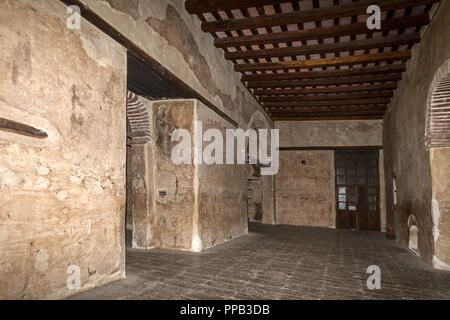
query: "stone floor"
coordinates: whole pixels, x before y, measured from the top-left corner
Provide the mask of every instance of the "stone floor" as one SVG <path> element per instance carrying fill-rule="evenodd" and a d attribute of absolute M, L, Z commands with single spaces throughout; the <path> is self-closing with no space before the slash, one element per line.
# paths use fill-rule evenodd
<path fill-rule="evenodd" d="M 127 255 L 127 279 L 78 295 L 73 299 L 450 299 L 450 272 L 434 270 L 419 258 L 395 241 L 386 240 L 384 234 L 373 232 L 361 232 L 316 228 L 281 226 L 251 225 L 249 235 L 211 249 L 199 254 L 159 250 L 144 251 L 129 249 Z M 369 291 L 365 283 L 370 275 L 365 272 L 369 265 L 378 265 L 381 269 L 381 290 Z"/>

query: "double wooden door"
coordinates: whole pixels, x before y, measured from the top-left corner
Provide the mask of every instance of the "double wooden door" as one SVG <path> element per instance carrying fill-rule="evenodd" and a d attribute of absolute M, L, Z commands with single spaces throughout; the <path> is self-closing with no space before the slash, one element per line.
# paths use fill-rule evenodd
<path fill-rule="evenodd" d="M 336 224 L 337 228 L 342 228 L 364 230 L 380 231 L 380 210 L 379 163 L 379 150 L 346 150 L 335 152 L 336 186 L 336 213 L 337 211 Z"/>

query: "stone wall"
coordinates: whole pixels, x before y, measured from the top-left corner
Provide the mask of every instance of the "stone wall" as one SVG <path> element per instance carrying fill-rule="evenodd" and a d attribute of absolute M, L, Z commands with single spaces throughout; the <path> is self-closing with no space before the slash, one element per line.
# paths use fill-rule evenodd
<path fill-rule="evenodd" d="M 280 170 L 276 178 L 276 222 L 280 224 L 323 227 L 335 228 L 335 220 L 336 212 L 335 207 L 334 152 L 328 151 L 282 151 L 280 154 Z"/>
<path fill-rule="evenodd" d="M 72 31 L 66 28 L 66 7 L 58 1 L 34 0 L 2 0 L 0 4 L 0 117 L 37 128 L 46 132 L 49 137 L 41 139 L 0 131 L 0 298 L 19 298 L 26 299 L 66 297 L 77 292 L 66 287 L 68 267 L 74 265 L 80 267 L 81 291 L 124 277 L 125 244 L 124 239 L 125 208 L 126 88 L 126 51 L 89 24 L 83 24 L 82 31 Z"/>
<path fill-rule="evenodd" d="M 198 166 L 198 233 L 201 240 L 202 248 L 205 249 L 228 241 L 248 233 L 247 218 L 247 165 L 211 165 L 203 164 Z M 201 103 L 197 102 L 196 120 L 202 121 L 203 134 L 207 129 L 218 129 L 226 140 L 226 129 L 233 129 L 228 123 L 216 115 L 209 109 Z M 205 141 L 203 144 L 204 151 L 210 143 Z M 224 147 L 224 154 L 225 156 L 225 144 Z"/>
<path fill-rule="evenodd" d="M 280 129 L 280 147 L 343 147 L 366 146 L 381 146 L 383 141 L 382 135 L 383 133 L 383 120 L 352 120 L 350 121 L 305 121 L 301 122 L 283 121 L 276 122 L 276 128 Z"/>
<path fill-rule="evenodd" d="M 419 250 L 422 257 L 427 261 L 440 260 L 443 267 L 449 268 L 450 263 L 449 256 L 450 248 L 448 239 L 448 209 L 442 210 L 441 215 L 433 218 L 432 207 L 438 208 L 446 203 L 449 177 L 448 172 L 448 154 L 445 150 L 435 151 L 433 161 L 429 160 L 433 154 L 426 149 L 424 141 L 425 132 L 427 101 L 434 76 L 438 70 L 450 56 L 450 2 L 442 1 L 435 17 L 423 33 L 423 38 L 420 44 L 414 47 L 412 59 L 407 63 L 407 69 L 385 116 L 384 141 L 386 158 L 385 162 L 387 190 L 387 203 L 389 208 L 394 206 L 393 199 L 393 176 L 396 177 L 398 203 L 396 207 L 395 220 L 395 229 L 397 238 L 407 246 L 409 235 L 407 224 L 410 215 L 414 215 L 417 219 L 419 234 Z M 440 193 L 442 203 L 437 199 L 432 197 Z M 439 242 L 439 249 L 435 246 Z"/>
<path fill-rule="evenodd" d="M 209 128 L 217 129 L 225 136 L 225 130 L 230 129 L 230 124 L 201 103 L 195 100 L 173 100 L 152 102 L 155 131 L 154 163 L 153 170 L 155 178 L 153 182 L 154 186 L 156 203 L 155 207 L 156 223 L 155 229 L 156 239 L 156 247 L 161 248 L 194 251 L 200 251 L 243 235 L 248 232 L 246 214 L 247 210 L 246 173 L 246 165 L 194 164 L 194 141 L 198 141 Z M 171 135 L 175 129 L 186 129 L 191 135 L 191 164 L 175 164 L 172 160 L 172 149 L 182 141 L 171 141 Z M 196 121 L 201 121 L 203 134 L 198 125 Z M 211 143 L 204 141 L 203 150 Z"/>
<path fill-rule="evenodd" d="M 280 131 L 280 148 L 290 148 L 280 152 L 280 170 L 275 179 L 276 217 L 276 223 L 323 227 L 335 227 L 336 210 L 335 187 L 334 147 L 357 147 L 382 146 L 383 120 L 352 120 L 350 121 L 310 121 L 299 122 L 281 121 L 274 124 Z M 381 192 L 380 196 L 381 224 L 381 230 L 386 230 L 386 214 L 384 184 L 383 152 L 380 152 L 380 174 Z M 313 148 L 318 150 L 307 150 Z"/>

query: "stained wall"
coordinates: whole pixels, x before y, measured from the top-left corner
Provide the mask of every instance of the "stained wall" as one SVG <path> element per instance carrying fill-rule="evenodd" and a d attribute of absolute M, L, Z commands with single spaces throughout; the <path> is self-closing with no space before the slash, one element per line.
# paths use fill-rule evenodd
<path fill-rule="evenodd" d="M 155 225 L 156 247 L 169 249 L 193 251 L 197 252 L 233 239 L 248 233 L 247 220 L 247 198 L 245 174 L 247 169 L 245 165 L 195 163 L 195 141 L 203 153 L 211 142 L 204 141 L 200 146 L 200 141 L 208 129 L 215 129 L 226 138 L 225 129 L 233 129 L 228 122 L 214 113 L 207 107 L 198 101 L 194 100 L 175 100 L 171 101 L 157 101 L 152 103 L 155 132 L 154 164 L 153 169 L 155 180 L 153 181 L 156 201 L 155 210 L 156 221 Z M 177 145 L 184 142 L 184 138 L 177 141 L 172 141 L 171 136 L 175 129 L 183 129 L 189 133 L 190 163 L 175 164 L 172 159 L 172 152 Z M 225 145 L 221 144 L 224 151 Z"/>
<path fill-rule="evenodd" d="M 82 30 L 69 30 L 66 26 L 66 7 L 58 1 L 32 0 L 5 0 L 0 2 L 0 117 L 37 128 L 46 132 L 49 137 L 38 139 L 0 130 L 0 299 L 60 298 L 125 277 L 124 263 L 126 130 L 125 108 L 126 96 L 126 51 L 89 24 L 84 24 Z M 80 267 L 80 290 L 69 290 L 66 283 L 68 279 L 67 269 L 70 265 Z"/>
<path fill-rule="evenodd" d="M 81 0 L 93 11 L 108 22 L 147 53 L 237 122 L 241 128 L 245 128 L 253 113 L 258 110 L 263 113 L 271 127 L 274 123 L 240 81 L 240 75 L 234 71 L 232 62 L 225 60 L 223 50 L 214 47 L 212 36 L 201 31 L 201 21 L 195 16 L 189 14 L 184 7 L 184 1 L 172 0 L 145 1 L 139 0 L 125 1 L 119 0 Z"/>
<path fill-rule="evenodd" d="M 424 260 L 430 262 L 434 261 L 435 266 L 450 269 L 448 233 L 448 211 L 446 207 L 448 190 L 448 152 L 444 150 L 436 150 L 432 152 L 426 148 L 424 143 L 426 118 L 427 101 L 434 76 L 439 69 L 450 56 L 450 2 L 442 1 L 432 21 L 426 29 L 422 31 L 422 41 L 413 48 L 412 59 L 407 62 L 407 69 L 390 105 L 385 120 L 384 135 L 387 196 L 387 204 L 389 208 L 394 207 L 393 194 L 393 177 L 396 177 L 398 203 L 395 207 L 395 230 L 397 238 L 406 246 L 409 238 L 409 230 L 407 224 L 409 216 L 414 215 L 417 219 L 419 232 L 418 243 L 420 254 Z M 436 198 L 439 193 L 440 200 Z"/>
<path fill-rule="evenodd" d="M 336 222 L 335 178 L 334 148 L 381 146 L 383 133 L 383 120 L 352 120 L 350 121 L 302 121 L 298 122 L 288 121 L 275 122 L 275 127 L 280 130 L 280 170 L 275 179 L 275 209 L 276 223 L 281 224 L 335 228 Z M 383 152 L 380 151 L 380 174 L 381 192 L 380 196 L 381 230 L 386 230 L 386 214 L 384 184 Z"/>

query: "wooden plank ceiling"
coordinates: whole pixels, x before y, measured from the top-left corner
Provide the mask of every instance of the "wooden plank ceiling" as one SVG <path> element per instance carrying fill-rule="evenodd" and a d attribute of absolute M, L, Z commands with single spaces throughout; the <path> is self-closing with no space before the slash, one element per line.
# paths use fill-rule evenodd
<path fill-rule="evenodd" d="M 225 50 L 225 58 L 233 62 L 236 70 L 242 73 L 242 81 L 275 120 L 375 119 L 382 118 L 406 67 L 406 62 L 411 56 L 411 47 L 420 41 L 420 29 L 429 22 L 429 10 L 438 0 L 307 0 L 300 1 L 272 0 L 187 0 L 185 4 L 187 11 L 198 16 L 202 22 L 202 30 L 213 34 L 215 47 Z M 366 8 L 373 4 L 380 6 L 382 13 L 381 30 L 368 30 Z"/>

